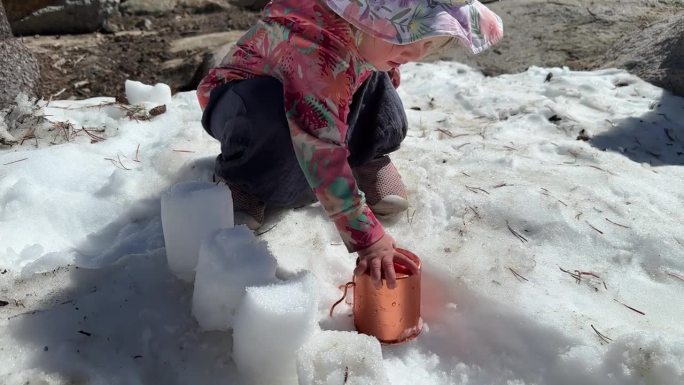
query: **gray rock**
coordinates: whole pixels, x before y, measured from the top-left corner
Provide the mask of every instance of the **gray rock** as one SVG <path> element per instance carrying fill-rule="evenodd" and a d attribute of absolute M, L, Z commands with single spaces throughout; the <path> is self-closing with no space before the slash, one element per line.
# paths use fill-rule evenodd
<path fill-rule="evenodd" d="M 2 2 L 0 2 L 0 40 L 2 40 L 12 36 L 12 31 L 11 33 L 10 25 L 6 16 L 6 13 L 4 8 Z"/>
<path fill-rule="evenodd" d="M 227 44 L 233 43 L 240 39 L 247 31 L 235 30 L 234 31 L 220 32 L 198 35 L 182 38 L 172 41 L 169 45 L 171 53 L 175 53 L 193 51 L 202 51 L 213 50 Z"/>
<path fill-rule="evenodd" d="M 61 0 L 54 1 L 55 5 L 40 8 L 34 11 L 18 20 L 12 22 L 12 29 L 15 35 L 56 34 L 67 34 L 86 33 L 96 31 L 102 28 L 108 16 L 117 11 L 120 0 Z"/>
<path fill-rule="evenodd" d="M 128 13 L 135 14 L 158 14 L 171 11 L 175 8 L 178 3 L 178 0 L 124 0 L 121 5 L 122 10 Z"/>
<path fill-rule="evenodd" d="M 152 29 L 153 24 L 151 20 L 147 18 L 144 19 L 136 24 L 136 28 L 137 27 L 141 29 L 148 30 L 148 31 Z"/>
<path fill-rule="evenodd" d="M 34 95 L 40 77 L 38 63 L 32 53 L 18 40 L 13 38 L 6 15 L 5 10 L 2 3 L 0 3 L 0 111 L 12 104 L 19 93 L 24 93 L 28 95 Z"/>
<path fill-rule="evenodd" d="M 15 98 L 20 93 L 35 96 L 35 89 L 39 82 L 40 78 L 38 62 L 30 51 L 17 39 L 13 38 L 0 40 L 0 110 L 14 103 Z"/>
<path fill-rule="evenodd" d="M 50 6 L 58 5 L 58 0 L 3 0 L 4 5 L 7 17 L 11 24 L 16 21 L 21 19 L 40 9 Z"/>
<path fill-rule="evenodd" d="M 209 70 L 220 65 L 222 61 L 234 46 L 236 42 L 231 42 L 215 48 L 212 50 L 205 53 L 204 54 L 200 63 L 190 83 L 190 88 L 196 88 L 201 80 L 208 74 Z"/>
<path fill-rule="evenodd" d="M 201 13 L 202 12 L 213 12 L 225 10 L 229 9 L 232 7 L 228 0 L 178 0 L 178 4 L 182 7 L 191 9 L 195 12 Z"/>
<path fill-rule="evenodd" d="M 183 58 L 172 59 L 163 63 L 159 68 L 160 80 L 170 86 L 172 90 L 179 91 L 187 91 L 194 90 L 198 83 L 195 79 L 203 57 L 202 54 L 193 54 Z"/>
<path fill-rule="evenodd" d="M 163 80 L 175 90 L 186 91 L 195 89 L 201 80 L 208 72 L 210 68 L 217 66 L 233 45 L 246 31 L 234 31 L 213 33 L 178 39 L 169 43 L 169 52 L 175 55 L 182 53 L 184 57 L 170 60 L 162 64 L 160 69 Z"/>
<path fill-rule="evenodd" d="M 250 9 L 260 9 L 264 7 L 270 0 L 229 0 L 230 3 L 236 6 L 242 7 Z"/>
<path fill-rule="evenodd" d="M 677 95 L 684 96 L 684 10 L 667 19 L 656 23 L 644 30 L 635 33 L 618 42 L 607 55 L 608 60 L 604 67 L 614 67 L 623 68 L 645 80 L 655 85 L 665 89 Z"/>

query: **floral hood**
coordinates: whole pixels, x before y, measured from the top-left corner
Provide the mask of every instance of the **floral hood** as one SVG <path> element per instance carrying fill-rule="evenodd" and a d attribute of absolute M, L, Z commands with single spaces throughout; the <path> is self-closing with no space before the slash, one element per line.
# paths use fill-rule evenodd
<path fill-rule="evenodd" d="M 503 37 L 503 25 L 500 17 L 476 0 L 323 0 L 332 10 L 360 30 L 394 44 L 408 44 L 423 39 L 436 36 L 453 36 L 467 49 L 475 54 L 479 53 L 497 43 Z"/>

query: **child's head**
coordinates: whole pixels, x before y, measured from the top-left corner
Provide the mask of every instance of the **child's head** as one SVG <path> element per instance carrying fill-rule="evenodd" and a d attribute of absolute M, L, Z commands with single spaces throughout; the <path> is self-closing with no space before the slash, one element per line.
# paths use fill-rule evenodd
<path fill-rule="evenodd" d="M 496 43 L 503 36 L 503 26 L 500 18 L 477 0 L 322 0 L 336 13 L 350 23 L 363 36 L 358 46 L 363 56 L 380 70 L 410 61 L 420 59 L 432 50 L 445 44 L 449 38 L 455 38 L 467 49 L 476 54 Z"/>

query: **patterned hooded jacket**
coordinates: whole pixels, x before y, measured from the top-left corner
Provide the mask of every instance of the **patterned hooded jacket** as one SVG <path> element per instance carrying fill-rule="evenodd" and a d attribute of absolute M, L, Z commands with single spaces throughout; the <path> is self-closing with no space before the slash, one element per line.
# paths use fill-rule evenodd
<path fill-rule="evenodd" d="M 283 83 L 285 111 L 296 156 L 308 182 L 327 213 L 335 224 L 349 252 L 363 249 L 373 244 L 385 234 L 383 228 L 365 203 L 364 195 L 358 188 L 347 160 L 349 154 L 346 146 L 347 118 L 354 93 L 375 69 L 361 57 L 356 47 L 352 26 L 397 44 L 406 44 L 424 37 L 443 35 L 454 36 L 473 52 L 479 52 L 497 41 L 501 36 L 501 23 L 499 18 L 478 2 L 423 0 L 274 0 L 266 6 L 259 21 L 241 38 L 219 67 L 212 69 L 199 85 L 197 92 L 201 108 L 206 108 L 212 89 L 229 81 L 248 79 L 257 76 L 271 76 Z M 419 2 L 421 7 L 411 6 Z M 460 10 L 454 17 L 454 10 Z M 429 28 L 433 23 L 436 29 Z"/>

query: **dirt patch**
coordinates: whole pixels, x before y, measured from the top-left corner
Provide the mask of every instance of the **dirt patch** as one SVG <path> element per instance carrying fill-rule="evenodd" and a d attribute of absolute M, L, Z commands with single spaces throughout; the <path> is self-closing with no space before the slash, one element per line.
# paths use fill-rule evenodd
<path fill-rule="evenodd" d="M 588 70 L 600 68 L 607 62 L 606 54 L 613 45 L 622 38 L 638 33 L 651 24 L 669 17 L 684 8 L 684 1 L 678 0 L 504 0 L 486 4 L 503 18 L 505 31 L 503 40 L 494 48 L 475 56 L 469 55 L 459 48 L 441 55 L 445 58 L 455 60 L 481 69 L 485 74 L 494 75 L 524 71 L 531 66 L 554 67 L 566 66 L 574 70 Z"/>
<path fill-rule="evenodd" d="M 45 98 L 84 98 L 96 96 L 118 96 L 122 94 L 125 79 L 133 79 L 148 83 L 165 82 L 176 92 L 192 89 L 197 80 L 195 74 L 202 49 L 173 51 L 170 44 L 179 39 L 213 33 L 248 29 L 258 18 L 259 12 L 233 7 L 226 9 L 193 9 L 178 7 L 172 12 L 144 16 L 130 15 L 116 15 L 109 20 L 107 31 L 85 35 L 24 37 L 24 41 L 39 59 L 42 73 L 39 95 Z M 554 67 L 565 66 L 575 70 L 588 70 L 602 67 L 606 61 L 606 51 L 621 38 L 637 33 L 647 26 L 665 18 L 684 8 L 684 1 L 660 0 L 503 0 L 486 4 L 504 18 L 505 38 L 500 44 L 480 55 L 472 56 L 459 49 L 453 49 L 442 54 L 442 58 L 456 60 L 478 68 L 488 75 L 521 72 L 532 66 Z"/>
<path fill-rule="evenodd" d="M 119 96 L 123 94 L 124 81 L 129 78 L 147 83 L 170 82 L 169 75 L 160 70 L 163 64 L 175 59 L 183 60 L 196 53 L 187 51 L 171 52 L 170 44 L 180 38 L 208 33 L 247 29 L 257 20 L 258 12 L 233 8 L 205 13 L 178 8 L 172 12 L 158 15 L 116 15 L 108 20 L 108 31 L 79 35 L 22 37 L 23 41 L 36 55 L 40 63 L 42 80 L 38 92 L 41 97 L 63 99 L 76 98 L 80 99 L 96 96 Z M 182 86 L 176 85 L 174 91 L 182 91 Z"/>

